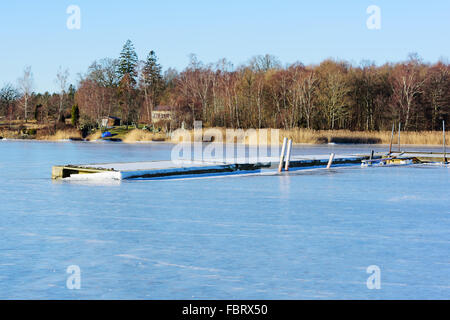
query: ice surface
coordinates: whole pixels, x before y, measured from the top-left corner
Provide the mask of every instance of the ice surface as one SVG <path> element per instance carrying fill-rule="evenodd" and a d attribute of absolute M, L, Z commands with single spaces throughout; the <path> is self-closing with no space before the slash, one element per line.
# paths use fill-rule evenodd
<path fill-rule="evenodd" d="M 147 144 L 143 145 L 1 141 L 0 146 L 0 191 L 2 195 L 0 222 L 0 298 L 51 299 L 355 299 L 448 299 L 450 295 L 450 227 L 449 168 L 441 166 L 423 166 L 363 168 L 356 167 L 330 170 L 300 171 L 276 176 L 266 175 L 249 175 L 245 177 L 171 180 L 152 183 L 137 181 L 108 184 L 67 183 L 50 179 L 51 165 L 67 163 L 113 163 L 164 160 L 170 157 L 171 146 L 164 144 Z M 325 157 L 331 153 L 344 154 L 386 150 L 385 146 L 334 146 L 301 146 L 294 149 L 294 156 L 316 154 Z M 367 290 L 367 269 L 371 264 L 381 267 L 381 290 Z M 81 290 L 68 290 L 66 268 L 77 264 L 81 269 Z"/>

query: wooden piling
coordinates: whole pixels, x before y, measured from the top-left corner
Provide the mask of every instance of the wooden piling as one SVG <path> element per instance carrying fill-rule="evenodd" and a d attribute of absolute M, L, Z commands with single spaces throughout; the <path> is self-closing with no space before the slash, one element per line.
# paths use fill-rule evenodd
<path fill-rule="evenodd" d="M 330 156 L 327 167 L 327 169 L 330 169 L 334 159 L 335 155 L 333 152 Z"/>
<path fill-rule="evenodd" d="M 392 127 L 392 131 L 391 136 L 389 150 L 389 156 L 392 152 L 392 147 L 394 135 L 395 123 L 393 123 Z"/>
<path fill-rule="evenodd" d="M 282 172 L 284 161 L 284 159 L 286 148 L 288 138 L 287 140 L 286 136 L 283 140 L 282 151 L 281 150 L 280 161 L 278 171 L 280 173 Z"/>
<path fill-rule="evenodd" d="M 443 120 L 443 148 L 444 160 L 444 164 L 447 163 L 446 152 L 446 144 L 445 127 L 445 120 Z"/>
<path fill-rule="evenodd" d="M 291 155 L 292 145 L 292 139 L 289 139 L 287 149 L 286 160 L 285 167 L 285 171 L 289 171 L 289 167 Z"/>
<path fill-rule="evenodd" d="M 399 122 L 398 138 L 398 151 L 401 152 L 401 122 Z"/>

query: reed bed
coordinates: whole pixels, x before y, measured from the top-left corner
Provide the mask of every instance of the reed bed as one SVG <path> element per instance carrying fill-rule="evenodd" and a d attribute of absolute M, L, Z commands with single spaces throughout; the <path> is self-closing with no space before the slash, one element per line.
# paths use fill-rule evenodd
<path fill-rule="evenodd" d="M 297 128 L 299 129 L 280 130 L 278 135 L 279 139 L 278 143 L 281 143 L 284 137 L 292 139 L 294 143 L 301 144 L 325 144 L 329 143 L 348 144 L 389 144 L 391 137 L 391 131 L 360 131 L 338 130 L 314 130 Z M 175 143 L 189 139 L 193 142 L 194 136 L 194 130 L 189 130 L 185 131 L 186 137 L 174 134 L 170 137 L 164 133 L 153 133 L 139 129 L 135 129 L 119 137 L 126 143 L 157 141 L 165 141 Z M 403 131 L 401 134 L 401 145 L 442 145 L 443 141 L 443 134 L 439 131 L 424 131 L 420 132 L 408 131 Z M 230 142 L 244 143 L 249 145 L 256 144 L 272 144 L 272 129 L 264 129 L 267 136 L 265 140 L 261 130 L 255 129 L 251 130 L 241 130 L 239 134 L 232 138 Z M 74 139 L 79 140 L 82 138 L 81 133 L 75 129 L 67 129 L 63 130 L 59 130 L 54 134 L 49 134 L 47 130 L 38 130 L 38 134 L 34 137 L 38 140 L 45 140 L 54 141 Z M 203 128 L 204 142 L 213 141 L 220 142 L 220 135 L 225 143 L 227 140 L 227 128 Z M 16 131 L 10 130 L 4 128 L 0 130 L 0 136 L 9 139 L 19 139 L 22 137 Z M 93 141 L 101 138 L 101 132 L 97 131 L 86 138 L 87 141 Z M 396 131 L 393 143 L 397 145 L 398 137 Z M 450 133 L 447 132 L 446 137 L 447 145 L 450 140 Z M 208 137 L 211 133 L 214 137 L 212 139 Z"/>
<path fill-rule="evenodd" d="M 75 129 L 67 129 L 65 130 L 59 130 L 53 135 L 40 135 L 38 134 L 36 138 L 38 140 L 59 141 L 63 140 L 67 140 L 71 139 L 78 140 L 82 139 L 81 132 Z"/>
<path fill-rule="evenodd" d="M 279 143 L 281 143 L 284 137 L 292 139 L 294 143 L 301 144 L 326 144 L 330 143 L 351 144 L 389 144 L 391 139 L 391 131 L 360 131 L 338 130 L 314 130 L 297 128 L 299 129 L 283 130 L 279 130 Z M 420 145 L 442 145 L 443 141 L 443 136 L 442 132 L 435 131 L 409 132 L 401 132 L 401 144 Z M 238 137 L 234 142 L 250 144 L 261 143 L 259 144 L 271 143 L 271 129 L 267 129 L 267 139 L 261 139 L 260 130 L 243 131 L 250 133 L 245 136 Z M 226 132 L 226 128 L 212 128 L 214 131 L 219 132 L 224 142 L 227 141 Z M 177 143 L 183 139 L 178 135 L 173 135 L 170 142 Z M 192 142 L 194 138 L 194 130 L 188 130 L 187 132 Z M 213 132 L 210 128 L 203 128 L 203 134 Z M 397 132 L 395 133 L 393 144 L 396 144 L 398 140 Z M 446 138 L 447 144 L 450 140 L 450 133 L 446 133 Z M 219 139 L 216 137 L 212 140 L 218 142 Z M 210 139 L 204 137 L 204 141 L 210 141 Z"/>
<path fill-rule="evenodd" d="M 18 137 L 16 136 L 18 136 L 16 131 L 6 130 L 0 130 L 0 137 L 8 139 L 14 139 Z"/>
<path fill-rule="evenodd" d="M 85 138 L 87 142 L 88 141 L 94 141 L 100 139 L 101 139 L 102 133 L 100 130 L 98 130 L 93 133 L 89 135 Z"/>
<path fill-rule="evenodd" d="M 293 129 L 291 130 L 280 130 L 280 139 L 286 137 L 293 140 L 294 143 L 309 143 L 313 144 L 334 143 L 350 143 L 359 144 L 363 143 L 368 144 L 389 144 L 391 139 L 391 131 L 360 131 L 338 130 L 330 130 L 320 131 L 304 129 Z M 442 145 L 443 141 L 443 136 L 442 132 L 434 131 L 424 131 L 420 132 L 406 131 L 401 133 L 401 144 L 420 145 Z M 397 143 L 398 139 L 398 132 L 395 132 L 393 143 Z M 450 134 L 446 132 L 446 142 L 450 141 Z"/>
<path fill-rule="evenodd" d="M 156 141 L 166 141 L 167 139 L 167 135 L 163 133 L 153 133 L 146 131 L 138 129 L 134 129 L 128 133 L 124 136 L 123 141 L 125 143 L 143 142 Z"/>

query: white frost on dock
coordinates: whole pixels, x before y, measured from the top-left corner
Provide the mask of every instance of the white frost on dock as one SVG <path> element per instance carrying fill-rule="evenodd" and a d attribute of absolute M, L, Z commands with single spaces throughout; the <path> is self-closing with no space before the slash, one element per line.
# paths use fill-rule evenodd
<path fill-rule="evenodd" d="M 112 171 L 110 172 L 103 172 L 88 174 L 73 174 L 69 177 L 64 179 L 66 181 L 94 181 L 115 180 L 120 180 L 122 179 L 121 174 L 121 172 Z"/>
<path fill-rule="evenodd" d="M 104 172 L 85 174 L 73 174 L 64 180 L 77 181 L 94 181 L 136 179 L 142 178 L 159 179 L 196 175 L 218 175 L 241 174 L 272 171 L 276 167 L 278 167 L 279 157 L 247 157 L 245 158 L 206 159 L 202 160 L 153 161 L 122 163 L 91 164 L 74 166 L 77 168 L 84 169 L 106 170 Z M 292 170 L 299 170 L 304 168 L 297 168 L 294 166 L 295 162 L 300 162 L 304 164 L 309 164 L 314 167 L 313 163 L 317 161 L 324 165 L 328 162 L 329 156 L 325 155 L 318 155 L 296 156 L 291 157 Z M 342 155 L 335 157 L 335 161 L 344 160 L 350 161 L 362 159 L 355 155 Z M 245 165 L 254 165 L 255 170 L 251 167 L 247 169 Z"/>

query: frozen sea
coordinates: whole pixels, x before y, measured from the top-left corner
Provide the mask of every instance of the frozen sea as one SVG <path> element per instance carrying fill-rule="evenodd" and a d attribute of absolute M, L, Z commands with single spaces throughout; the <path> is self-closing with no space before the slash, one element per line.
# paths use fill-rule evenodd
<path fill-rule="evenodd" d="M 358 167 L 296 172 L 277 176 L 259 175 L 149 181 L 129 181 L 100 184 L 57 182 L 51 180 L 51 166 L 57 164 L 168 160 L 173 146 L 160 143 L 144 144 L 8 141 L 0 141 L 0 299 L 450 299 L 450 169 L 445 167 L 419 166 L 364 168 Z M 358 145 L 349 146 L 328 145 L 324 146 L 295 146 L 293 155 L 369 152 L 374 146 Z M 369 290 L 366 283 L 369 276 L 367 268 L 374 265 L 380 268 L 381 289 Z M 69 289 L 67 268 L 73 265 L 80 267 L 81 289 Z M 378 145 L 374 150 L 386 150 Z"/>

